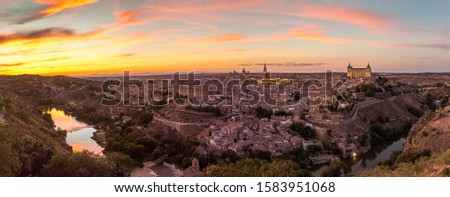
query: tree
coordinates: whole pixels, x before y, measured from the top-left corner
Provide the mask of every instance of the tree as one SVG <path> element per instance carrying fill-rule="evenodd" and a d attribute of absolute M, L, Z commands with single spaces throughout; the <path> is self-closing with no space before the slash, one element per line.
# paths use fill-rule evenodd
<path fill-rule="evenodd" d="M 4 128 L 0 125 L 0 177 L 3 176 L 17 176 L 22 166 L 19 156 L 18 150 L 14 149 L 12 142 L 14 141 L 13 135 L 11 135 L 11 130 Z"/>
<path fill-rule="evenodd" d="M 273 114 L 274 113 L 270 110 L 263 108 L 260 106 L 259 105 L 256 109 L 256 116 L 259 118 L 266 118 L 270 119 Z"/>
<path fill-rule="evenodd" d="M 314 138 L 316 137 L 316 133 L 315 130 L 310 127 L 306 126 L 299 122 L 294 122 L 290 127 L 290 128 L 292 131 L 297 133 L 301 135 L 302 137 L 307 138 Z"/>
<path fill-rule="evenodd" d="M 306 168 L 308 164 L 308 160 L 307 153 L 302 146 L 288 151 L 283 152 L 281 156 L 279 156 L 280 159 L 289 160 L 293 161 L 303 168 Z"/>
<path fill-rule="evenodd" d="M 233 163 L 237 161 L 239 159 L 235 151 L 228 149 L 224 151 L 221 154 L 220 159 L 227 162 L 231 162 Z"/>
<path fill-rule="evenodd" d="M 103 156 L 97 155 L 91 152 L 83 151 L 84 152 L 70 153 L 69 152 L 63 153 L 59 153 L 52 157 L 48 164 L 44 165 L 41 176 L 52 177 L 110 177 L 116 175 L 114 169 L 114 163 L 109 160 Z"/>
<path fill-rule="evenodd" d="M 142 159 L 143 156 L 145 152 L 145 147 L 143 145 L 132 143 L 127 143 L 124 148 L 124 152 L 130 156 L 135 159 Z"/>
<path fill-rule="evenodd" d="M 129 176 L 134 166 L 135 168 L 135 163 L 132 159 L 132 158 L 125 154 L 117 152 L 111 152 L 106 154 L 109 161 L 110 160 L 114 165 L 113 170 L 115 175 L 118 176 Z"/>
<path fill-rule="evenodd" d="M 306 170 L 300 168 L 298 164 L 292 161 L 286 160 L 277 160 L 270 162 L 259 159 L 248 158 L 237 161 L 236 163 L 222 164 L 211 166 L 207 168 L 207 176 L 228 177 L 292 177 L 311 176 L 310 172 Z"/>
<path fill-rule="evenodd" d="M 346 165 L 339 159 L 335 159 L 337 160 L 333 160 L 330 164 L 321 174 L 322 177 L 340 177 L 342 174 L 342 170 L 344 169 L 344 165 Z"/>
<path fill-rule="evenodd" d="M 21 167 L 21 163 L 18 156 L 17 152 L 13 149 L 9 143 L 4 142 L 0 142 L 0 153 L 1 151 L 0 158 L 0 176 L 17 176 Z"/>

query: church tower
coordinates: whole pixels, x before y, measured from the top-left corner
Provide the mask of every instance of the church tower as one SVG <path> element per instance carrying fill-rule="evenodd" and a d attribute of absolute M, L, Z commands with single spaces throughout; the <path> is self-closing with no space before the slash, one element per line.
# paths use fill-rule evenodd
<path fill-rule="evenodd" d="M 263 72 L 263 77 L 262 75 L 263 79 L 270 79 L 270 72 L 268 72 L 267 67 L 265 62 Z"/>

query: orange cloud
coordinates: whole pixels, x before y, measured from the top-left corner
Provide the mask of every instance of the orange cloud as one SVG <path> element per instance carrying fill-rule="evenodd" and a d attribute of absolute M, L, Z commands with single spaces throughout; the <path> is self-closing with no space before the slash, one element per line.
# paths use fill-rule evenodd
<path fill-rule="evenodd" d="M 201 41 L 204 42 L 209 43 L 226 42 L 232 42 L 239 41 L 243 39 L 243 35 L 241 34 L 234 33 L 232 34 L 227 34 L 219 35 L 208 37 L 202 38 Z"/>
<path fill-rule="evenodd" d="M 44 5 L 48 5 L 42 9 L 37 12 L 30 15 L 15 22 L 19 23 L 17 24 L 22 24 L 37 20 L 42 18 L 51 16 L 59 13 L 65 10 L 75 8 L 94 3 L 98 2 L 98 0 L 35 0 L 36 3 Z"/>
<path fill-rule="evenodd" d="M 321 5 L 301 5 L 300 8 L 301 9 L 296 15 L 303 17 L 319 19 L 336 21 L 351 24 L 361 26 L 373 30 L 379 30 L 383 28 L 388 27 L 390 24 L 389 18 L 380 14 L 366 10 L 360 9 L 351 8 L 335 6 Z"/>
<path fill-rule="evenodd" d="M 144 22 L 143 20 L 139 19 L 137 19 L 137 15 L 144 13 L 146 11 L 140 10 L 128 10 L 126 11 L 116 11 L 115 14 L 116 19 L 120 21 L 123 24 L 140 24 Z"/>
<path fill-rule="evenodd" d="M 324 33 L 320 32 L 307 31 L 302 29 L 293 29 L 295 30 L 291 30 L 289 34 L 290 34 L 289 37 L 303 39 L 312 40 L 323 41 L 327 39 L 327 38 Z"/>
<path fill-rule="evenodd" d="M 307 28 L 296 28 L 298 29 L 293 29 L 286 32 L 278 32 L 278 33 L 261 36 L 244 39 L 241 41 L 246 42 L 270 42 L 290 40 L 296 39 L 309 40 L 321 42 L 331 44 L 338 44 L 349 43 L 358 42 L 356 41 L 347 39 L 335 38 L 327 36 L 325 32 L 313 29 L 312 30 Z"/>
<path fill-rule="evenodd" d="M 297 39 L 301 39 L 318 41 L 326 43 L 339 44 L 356 42 L 353 40 L 345 39 L 328 37 L 325 33 L 316 31 L 311 31 L 303 29 L 293 29 L 288 33 L 287 38 L 288 39 L 293 39 L 291 38 Z"/>
<path fill-rule="evenodd" d="M 42 9 L 39 13 L 45 16 L 50 16 L 58 13 L 62 11 L 67 9 L 79 7 L 90 4 L 98 2 L 98 0 L 36 0 L 36 3 L 47 5 L 49 5 L 48 7 L 43 10 Z"/>

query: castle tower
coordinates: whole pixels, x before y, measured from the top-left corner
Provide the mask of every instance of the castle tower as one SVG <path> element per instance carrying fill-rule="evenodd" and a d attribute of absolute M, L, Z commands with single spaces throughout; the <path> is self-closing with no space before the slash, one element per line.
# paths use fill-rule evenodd
<path fill-rule="evenodd" d="M 348 78 L 352 78 L 353 77 L 352 72 L 352 67 L 350 61 L 347 68 L 347 76 Z"/>

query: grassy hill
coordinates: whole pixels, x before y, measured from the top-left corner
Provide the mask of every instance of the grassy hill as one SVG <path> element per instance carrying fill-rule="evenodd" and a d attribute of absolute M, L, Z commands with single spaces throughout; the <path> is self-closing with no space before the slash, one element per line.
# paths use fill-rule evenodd
<path fill-rule="evenodd" d="M 432 153 L 426 151 L 422 152 L 411 152 L 400 154 L 395 155 L 389 160 L 370 170 L 361 172 L 358 176 L 369 177 L 444 177 L 442 176 L 449 177 L 450 175 L 450 151 L 436 153 L 430 154 Z"/>
<path fill-rule="evenodd" d="M 65 137 L 66 133 L 63 131 L 56 131 L 53 126 L 53 122 L 49 116 L 44 114 L 27 101 L 16 95 L 6 92 L 0 91 L 0 113 L 3 117 L 3 121 L 0 125 L 0 156 L 0 176 L 27 176 L 37 174 L 39 169 L 50 159 L 53 154 L 70 152 L 70 148 L 65 142 Z"/>

